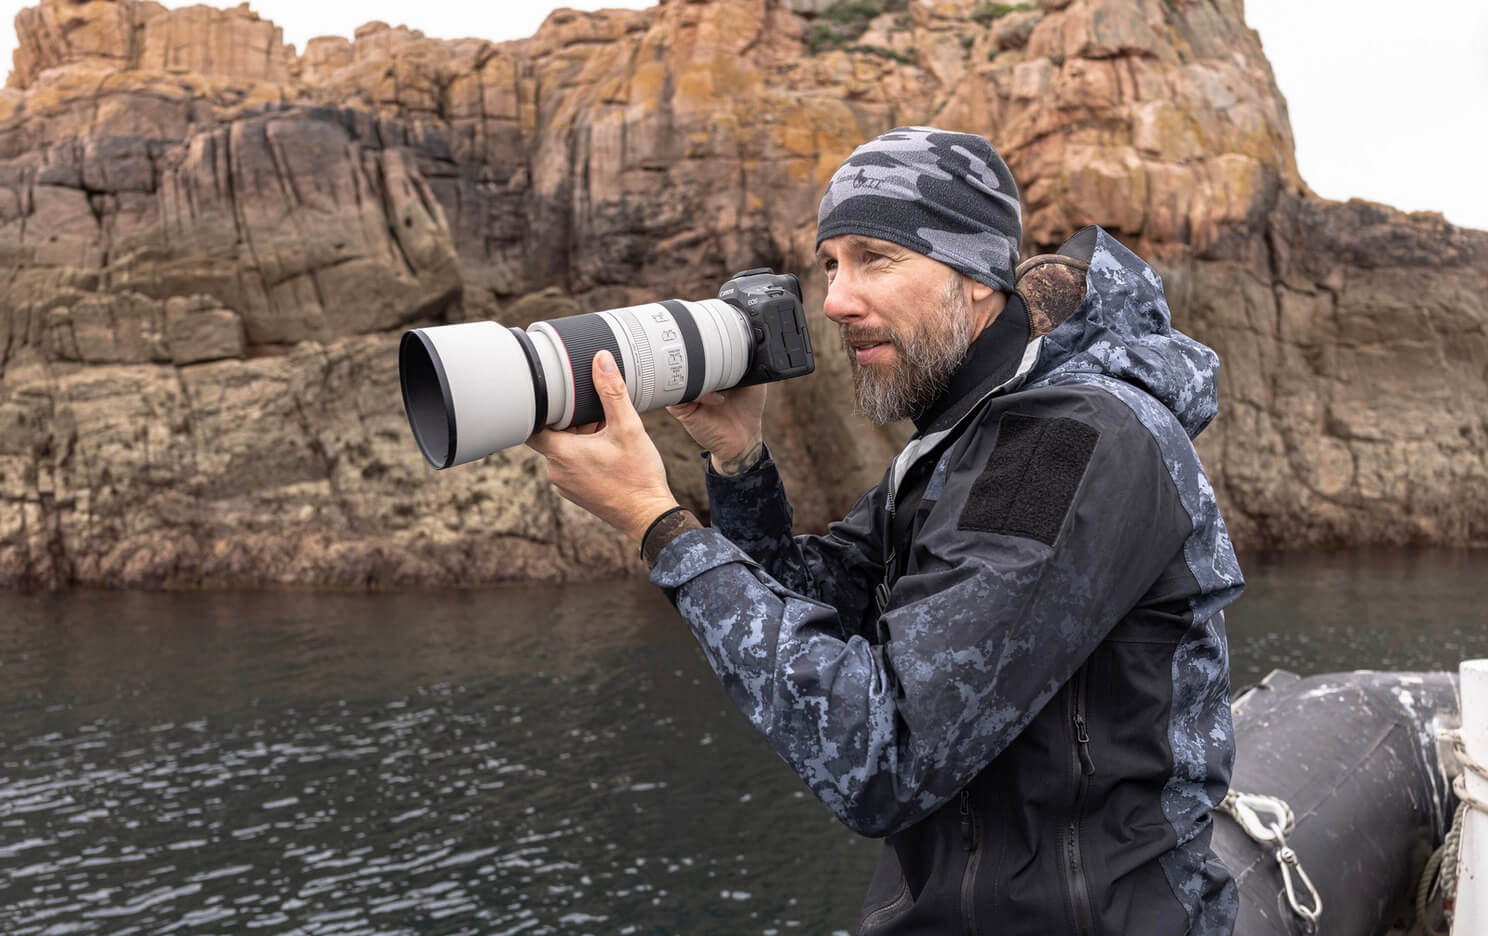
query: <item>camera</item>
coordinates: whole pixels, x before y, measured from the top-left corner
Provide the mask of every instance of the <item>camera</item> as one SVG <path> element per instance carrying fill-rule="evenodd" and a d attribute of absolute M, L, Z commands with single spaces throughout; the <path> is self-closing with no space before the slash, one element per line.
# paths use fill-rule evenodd
<path fill-rule="evenodd" d="M 612 352 L 637 411 L 688 402 L 710 392 L 802 376 L 815 370 L 798 278 L 759 267 L 735 275 L 722 286 L 716 299 L 689 301 L 672 299 L 536 322 L 524 330 L 486 321 L 413 329 L 403 334 L 399 349 L 399 373 L 405 411 L 418 446 L 429 464 L 440 469 L 468 462 L 521 443 L 546 426 L 559 429 L 603 420 L 603 409 L 592 382 L 592 360 L 601 349 Z"/>

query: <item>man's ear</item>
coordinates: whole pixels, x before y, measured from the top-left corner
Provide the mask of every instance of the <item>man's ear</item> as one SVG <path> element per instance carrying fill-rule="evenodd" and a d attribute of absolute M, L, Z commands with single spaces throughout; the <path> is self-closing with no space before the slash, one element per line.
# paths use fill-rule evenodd
<path fill-rule="evenodd" d="M 966 281 L 970 286 L 969 296 L 973 308 L 979 311 L 985 310 L 993 319 L 1001 312 L 1006 302 L 1007 294 L 979 281 L 966 277 Z"/>
<path fill-rule="evenodd" d="M 978 334 L 1001 314 L 1006 304 L 1007 294 L 966 276 L 966 282 L 970 283 L 970 297 L 972 301 L 972 313 L 981 323 L 976 332 Z"/>

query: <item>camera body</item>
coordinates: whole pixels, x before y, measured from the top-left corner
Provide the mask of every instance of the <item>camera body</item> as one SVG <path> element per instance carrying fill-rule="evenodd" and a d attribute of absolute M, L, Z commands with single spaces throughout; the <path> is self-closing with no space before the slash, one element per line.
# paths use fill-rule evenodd
<path fill-rule="evenodd" d="M 814 358 L 806 322 L 799 279 L 793 274 L 776 274 L 768 268 L 755 268 L 735 274 L 720 288 L 718 297 L 744 312 L 748 319 L 755 346 L 751 365 L 735 386 L 746 386 L 782 380 L 811 373 L 814 369 Z"/>

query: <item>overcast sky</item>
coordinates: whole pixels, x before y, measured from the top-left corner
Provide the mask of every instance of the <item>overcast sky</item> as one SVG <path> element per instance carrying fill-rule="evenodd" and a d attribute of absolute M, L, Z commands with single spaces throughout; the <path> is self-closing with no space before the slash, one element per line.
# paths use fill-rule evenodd
<path fill-rule="evenodd" d="M 1366 198 L 1409 210 L 1437 210 L 1457 224 L 1488 230 L 1488 52 L 1488 3 L 1483 0 L 1246 0 L 1248 23 L 1258 30 L 1289 107 L 1301 174 L 1316 192 L 1329 199 Z M 254 0 L 251 7 L 283 28 L 286 40 L 302 51 L 308 38 L 329 34 L 350 35 L 359 24 L 375 19 L 411 26 L 439 39 L 475 36 L 497 40 L 531 35 L 554 5 L 541 2 L 446 0 L 313 0 Z M 8 68 L 14 41 L 12 20 L 24 3 L 0 0 L 0 64 Z M 649 0 L 570 0 L 566 7 L 649 7 Z"/>

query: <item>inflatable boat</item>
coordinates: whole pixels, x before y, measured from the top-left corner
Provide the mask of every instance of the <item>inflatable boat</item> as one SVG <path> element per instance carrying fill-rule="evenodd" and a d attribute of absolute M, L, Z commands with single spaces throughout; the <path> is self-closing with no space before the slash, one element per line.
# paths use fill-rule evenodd
<path fill-rule="evenodd" d="M 1458 676 L 1446 673 L 1392 673 L 1365 671 L 1302 678 L 1276 670 L 1257 685 L 1239 694 L 1232 705 L 1238 754 L 1225 810 L 1217 816 L 1212 846 L 1236 878 L 1242 902 L 1234 936 L 1365 936 L 1444 931 L 1416 921 L 1416 898 L 1423 871 L 1451 828 L 1457 804 L 1450 779 L 1460 770 L 1441 735 L 1460 726 Z"/>

